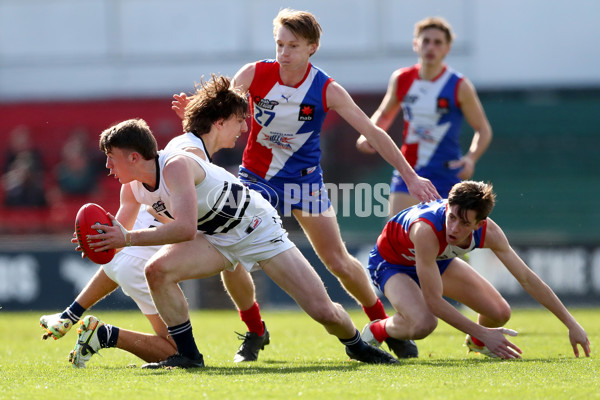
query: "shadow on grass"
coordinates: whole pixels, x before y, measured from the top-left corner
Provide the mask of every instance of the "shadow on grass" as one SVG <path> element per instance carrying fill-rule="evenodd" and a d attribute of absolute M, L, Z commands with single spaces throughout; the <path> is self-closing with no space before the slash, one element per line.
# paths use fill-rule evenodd
<path fill-rule="evenodd" d="M 357 362 L 348 362 L 343 364 L 338 362 L 315 362 L 303 363 L 306 365 L 291 365 L 286 362 L 274 361 L 276 362 L 267 362 L 260 365 L 244 366 L 207 366 L 203 368 L 197 368 L 181 370 L 177 369 L 147 370 L 138 369 L 135 371 L 145 375 L 160 375 L 179 371 L 193 374 L 237 376 L 246 375 L 276 374 L 296 374 L 309 373 L 321 371 L 348 372 L 356 371 L 365 365 Z M 398 365 L 392 365 L 387 367 L 393 368 Z M 265 364 L 274 364 L 272 365 L 263 365 Z"/>
<path fill-rule="evenodd" d="M 494 359 L 485 357 L 487 358 L 467 359 L 432 360 L 424 360 L 420 362 L 418 360 L 412 363 L 420 365 L 426 364 L 430 366 L 445 366 L 468 365 L 483 365 L 499 363 L 517 363 L 521 364 L 526 363 L 537 363 L 541 362 L 550 363 L 569 363 L 573 362 L 574 358 L 536 358 L 516 359 L 510 360 Z"/>
<path fill-rule="evenodd" d="M 198 374 L 215 376 L 219 375 L 234 376 L 269 374 L 277 375 L 298 374 L 327 371 L 342 372 L 354 372 L 363 368 L 369 368 L 374 366 L 351 361 L 345 362 L 306 362 L 301 365 L 292 365 L 284 361 L 270 361 L 255 365 L 221 366 L 207 366 L 203 368 L 185 369 L 186 370 L 176 369 L 146 370 L 130 367 L 131 371 L 143 375 L 162 375 L 177 372 L 184 372 L 192 374 Z M 542 358 L 511 360 L 501 360 L 488 358 L 476 359 L 447 359 L 443 360 L 415 359 L 400 360 L 400 364 L 390 365 L 374 365 L 378 368 L 405 368 L 409 366 L 427 366 L 435 368 L 453 368 L 460 366 L 471 368 L 486 365 L 514 363 L 522 364 L 537 363 L 572 363 L 574 359 L 561 357 L 562 358 Z M 112 367 L 102 367 L 117 370 L 124 367 L 116 366 Z"/>

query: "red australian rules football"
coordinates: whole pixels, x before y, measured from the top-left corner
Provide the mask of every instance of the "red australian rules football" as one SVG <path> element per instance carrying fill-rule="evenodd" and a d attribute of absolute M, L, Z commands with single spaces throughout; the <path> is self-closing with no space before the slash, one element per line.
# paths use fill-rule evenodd
<path fill-rule="evenodd" d="M 80 208 L 77 214 L 75 224 L 75 230 L 78 243 L 83 250 L 85 256 L 93 262 L 99 264 L 105 264 L 111 261 L 115 254 L 115 249 L 111 249 L 99 252 L 97 252 L 89 247 L 89 243 L 86 239 L 87 235 L 94 235 L 100 233 L 104 233 L 104 231 L 90 228 L 92 225 L 99 224 L 108 226 L 112 226 L 111 221 L 106 211 L 99 205 L 92 203 L 87 203 Z"/>

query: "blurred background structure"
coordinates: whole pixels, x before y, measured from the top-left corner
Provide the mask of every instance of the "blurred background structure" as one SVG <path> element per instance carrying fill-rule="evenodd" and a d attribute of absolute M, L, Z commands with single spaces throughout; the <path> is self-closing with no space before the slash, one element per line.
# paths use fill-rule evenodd
<path fill-rule="evenodd" d="M 106 127 L 121 120 L 138 117 L 147 120 L 162 145 L 181 132 L 181 123 L 170 109 L 172 93 L 192 92 L 194 83 L 214 72 L 231 76 L 245 63 L 275 56 L 271 21 L 281 7 L 313 11 L 324 29 L 321 46 L 312 61 L 339 81 L 370 116 L 382 99 L 391 71 L 418 61 L 412 50 L 413 23 L 427 16 L 442 16 L 451 23 L 457 36 L 446 62 L 474 82 L 494 131 L 492 145 L 477 165 L 475 179 L 493 182 L 499 199 L 492 216 L 503 227 L 523 258 L 568 302 L 600 303 L 600 159 L 597 154 L 600 144 L 600 81 L 597 18 L 600 13 L 600 2 L 589 0 L 554 1 L 551 5 L 542 0 L 491 2 L 472 0 L 429 0 L 417 2 L 394 0 L 330 0 L 324 1 L 210 0 L 93 0 L 84 2 L 72 0 L 0 0 L 0 164 L 2 168 L 0 231 L 0 303 L 6 310 L 64 306 L 97 267 L 80 259 L 69 242 L 77 209 L 86 202 L 97 202 L 113 213 L 117 211 L 119 183 L 105 174 L 104 155 L 97 150 L 97 136 Z M 331 183 L 389 183 L 391 168 L 380 157 L 361 154 L 355 150 L 356 133 L 332 111 L 327 118 L 322 140 L 325 181 Z M 380 217 L 359 217 L 352 213 L 339 218 L 342 233 L 351 251 L 364 260 L 385 221 Z M 489 254 L 474 254 L 471 261 L 506 295 L 525 301 L 514 280 L 500 271 Z M 288 218 L 285 226 L 324 279 L 335 300 L 353 304 L 321 264 L 293 221 Z M 227 306 L 220 283 L 215 278 L 190 287 L 190 296 L 197 306 Z M 259 300 L 269 305 L 290 304 L 288 300 L 258 272 Z M 217 155 L 216 162 L 235 171 L 240 161 L 245 138 L 241 138 L 236 149 Z M 394 138 L 400 140 L 400 123 L 396 122 L 388 132 Z M 110 306 L 132 306 L 118 294 Z M 56 287 L 56 296 L 43 291 L 49 285 Z M 472 134 L 465 128 L 465 151 Z"/>

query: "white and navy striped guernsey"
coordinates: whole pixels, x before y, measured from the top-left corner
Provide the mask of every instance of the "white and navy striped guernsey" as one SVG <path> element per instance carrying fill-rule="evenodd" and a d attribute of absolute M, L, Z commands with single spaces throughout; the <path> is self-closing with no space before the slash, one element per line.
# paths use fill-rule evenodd
<path fill-rule="evenodd" d="M 171 194 L 163 179 L 163 172 L 164 166 L 169 159 L 176 156 L 183 156 L 191 158 L 197 162 L 206 172 L 206 178 L 196 186 L 198 206 L 198 230 L 211 236 L 211 242 L 225 246 L 237 243 L 252 232 L 251 225 L 256 222 L 256 218 L 268 218 L 272 215 L 277 215 L 275 209 L 260 194 L 247 188 L 233 175 L 224 169 L 208 162 L 190 152 L 176 149 L 160 151 L 156 163 L 158 169 L 157 180 L 157 188 L 153 191 L 148 191 L 140 181 L 131 181 L 130 186 L 137 201 L 142 204 L 149 204 L 158 214 L 171 218 Z"/>

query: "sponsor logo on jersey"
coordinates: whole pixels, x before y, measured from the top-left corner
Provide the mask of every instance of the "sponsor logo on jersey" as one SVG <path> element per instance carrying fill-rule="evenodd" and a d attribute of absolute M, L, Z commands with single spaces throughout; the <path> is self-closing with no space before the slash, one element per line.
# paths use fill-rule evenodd
<path fill-rule="evenodd" d="M 161 200 L 159 200 L 151 206 L 154 209 L 156 213 L 164 215 L 168 217 L 169 218 L 173 219 L 173 218 L 167 210 L 166 207 L 165 203 Z"/>
<path fill-rule="evenodd" d="M 418 126 L 414 127 L 414 133 L 422 140 L 426 142 L 433 143 L 435 142 L 435 140 L 431 133 L 432 132 L 429 128 L 421 126 Z"/>
<path fill-rule="evenodd" d="M 255 96 L 254 99 L 256 106 L 262 108 L 262 109 L 273 110 L 275 106 L 279 104 L 279 102 L 272 100 L 261 98 L 259 96 Z"/>
<path fill-rule="evenodd" d="M 280 235 L 280 236 L 274 238 L 269 241 L 274 244 L 279 242 L 284 243 L 283 236 L 284 235 Z"/>
<path fill-rule="evenodd" d="M 439 97 L 437 100 L 437 112 L 441 114 L 445 114 L 449 112 L 450 104 L 449 99 L 447 98 Z"/>
<path fill-rule="evenodd" d="M 300 104 L 299 114 L 298 119 L 298 121 L 312 121 L 314 117 L 315 111 L 315 107 L 314 105 L 306 104 Z"/>
<path fill-rule="evenodd" d="M 418 96 L 417 95 L 413 95 L 407 94 L 403 99 L 403 101 L 401 102 L 408 104 L 413 104 L 418 100 Z"/>
<path fill-rule="evenodd" d="M 289 137 L 281 133 L 274 132 L 266 133 L 262 132 L 263 140 L 267 141 L 276 146 L 282 149 L 292 150 L 292 145 L 293 137 Z"/>

